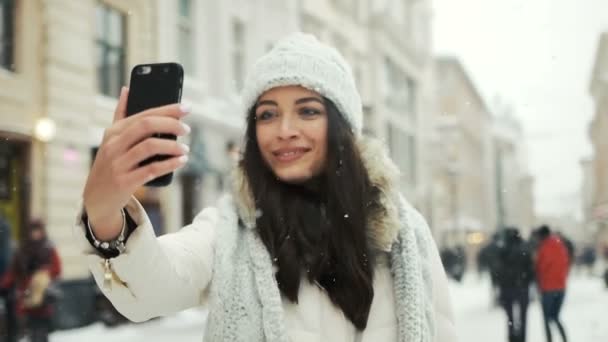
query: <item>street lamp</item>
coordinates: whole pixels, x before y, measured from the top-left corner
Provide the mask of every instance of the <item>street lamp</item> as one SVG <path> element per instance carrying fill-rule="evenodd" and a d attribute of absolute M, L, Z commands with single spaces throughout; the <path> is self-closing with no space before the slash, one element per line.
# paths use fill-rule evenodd
<path fill-rule="evenodd" d="M 54 137 L 56 133 L 56 127 L 55 122 L 51 119 L 46 117 L 38 119 L 35 125 L 34 130 L 34 136 L 40 141 L 45 143 L 51 141 Z"/>

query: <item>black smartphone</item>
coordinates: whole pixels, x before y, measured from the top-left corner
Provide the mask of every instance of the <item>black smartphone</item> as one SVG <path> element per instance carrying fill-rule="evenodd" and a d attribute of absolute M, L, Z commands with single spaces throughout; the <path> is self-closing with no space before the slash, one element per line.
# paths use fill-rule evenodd
<path fill-rule="evenodd" d="M 127 116 L 133 115 L 154 107 L 157 107 L 180 102 L 181 98 L 183 82 L 183 69 L 181 65 L 177 63 L 159 63 L 155 64 L 141 64 L 134 67 L 131 72 L 128 100 L 126 112 Z M 173 177 L 173 172 L 155 178 L 144 185 L 149 186 L 165 186 L 170 184 Z M 171 157 L 166 155 L 155 155 L 141 162 L 140 166 L 167 159 Z M 175 140 L 177 136 L 170 134 L 156 133 L 155 137 Z"/>

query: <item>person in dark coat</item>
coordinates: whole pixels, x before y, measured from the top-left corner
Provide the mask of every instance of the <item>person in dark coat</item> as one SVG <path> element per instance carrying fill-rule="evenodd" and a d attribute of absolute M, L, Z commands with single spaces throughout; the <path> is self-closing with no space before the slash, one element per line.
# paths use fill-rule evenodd
<path fill-rule="evenodd" d="M 460 246 L 452 248 L 445 248 L 441 250 L 440 255 L 441 259 L 447 275 L 451 278 L 459 282 L 461 281 L 464 274 L 465 268 L 465 260 L 464 249 Z"/>
<path fill-rule="evenodd" d="M 10 226 L 7 220 L 0 213 L 0 277 L 5 274 L 9 267 L 12 249 L 12 244 L 11 231 Z"/>
<path fill-rule="evenodd" d="M 17 320 L 15 308 L 14 288 L 0 289 L 0 298 L 4 304 L 4 313 L 3 320 L 0 324 L 0 341 L 13 342 L 17 341 Z M 0 214 L 0 280 L 7 273 L 11 260 L 13 249 L 13 243 L 11 235 L 11 228 L 9 223 L 4 216 Z"/>
<path fill-rule="evenodd" d="M 546 332 L 548 342 L 552 342 L 551 323 L 555 323 L 559 331 L 563 341 L 567 341 L 566 333 L 562 323 L 559 318 L 560 313 L 565 295 L 567 279 L 570 267 L 570 255 L 566 245 L 556 234 L 552 234 L 550 228 L 545 225 L 539 228 L 535 233 L 539 242 L 535 260 L 535 268 L 537 281 L 540 293 Z"/>
<path fill-rule="evenodd" d="M 478 256 L 478 262 L 484 264 L 488 271 L 490 279 L 492 306 L 497 306 L 500 304 L 499 295 L 498 282 L 497 277 L 501 267 L 501 264 L 499 258 L 499 253 L 504 245 L 504 232 L 501 228 L 501 230 L 492 234 L 490 242 L 482 248 Z"/>
<path fill-rule="evenodd" d="M 27 237 L 20 245 L 11 264 L 10 268 L 0 280 L 0 288 L 6 289 L 15 287 L 16 293 L 16 303 L 17 313 L 20 318 L 25 320 L 25 330 L 30 342 L 47 342 L 49 333 L 52 327 L 51 323 L 54 307 L 50 297 L 51 283 L 61 274 L 61 263 L 56 249 L 47 237 L 44 224 L 38 220 L 29 223 L 29 233 Z"/>
<path fill-rule="evenodd" d="M 534 278 L 533 263 L 531 253 L 528 246 L 516 228 L 506 228 L 504 232 L 504 243 L 500 247 L 497 254 L 496 280 L 499 291 L 499 301 L 507 316 L 508 322 L 508 342 L 524 342 L 526 339 L 526 332 L 527 310 L 529 302 L 529 287 Z"/>

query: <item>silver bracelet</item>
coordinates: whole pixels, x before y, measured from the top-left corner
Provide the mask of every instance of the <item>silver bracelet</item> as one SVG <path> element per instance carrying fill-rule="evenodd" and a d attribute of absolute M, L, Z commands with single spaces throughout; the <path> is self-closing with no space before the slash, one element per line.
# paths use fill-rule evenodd
<path fill-rule="evenodd" d="M 100 241 L 94 234 L 88 216 L 87 217 L 87 227 L 93 241 L 93 245 L 97 248 L 100 248 L 104 250 L 118 250 L 119 253 L 123 253 L 125 250 L 125 246 L 126 222 L 126 215 L 124 207 L 121 211 L 123 220 L 122 227 L 119 236 L 115 240 L 107 241 Z"/>

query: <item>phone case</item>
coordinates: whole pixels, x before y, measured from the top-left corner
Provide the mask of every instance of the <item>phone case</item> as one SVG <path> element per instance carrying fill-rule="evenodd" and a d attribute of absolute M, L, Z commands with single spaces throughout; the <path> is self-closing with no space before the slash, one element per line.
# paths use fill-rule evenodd
<path fill-rule="evenodd" d="M 160 63 L 156 64 L 141 64 L 134 67 L 131 72 L 129 94 L 127 102 L 127 116 L 134 115 L 151 108 L 157 107 L 180 102 L 181 98 L 183 82 L 183 69 L 181 65 L 177 63 Z M 172 182 L 173 172 L 168 174 L 158 177 L 146 183 L 146 186 L 167 186 Z M 166 155 L 156 155 L 141 162 L 140 166 L 167 159 L 171 157 Z M 170 134 L 159 133 L 154 135 L 156 137 L 175 140 L 177 136 Z"/>

